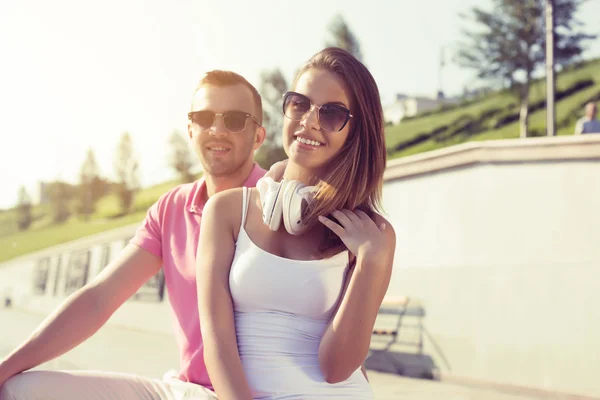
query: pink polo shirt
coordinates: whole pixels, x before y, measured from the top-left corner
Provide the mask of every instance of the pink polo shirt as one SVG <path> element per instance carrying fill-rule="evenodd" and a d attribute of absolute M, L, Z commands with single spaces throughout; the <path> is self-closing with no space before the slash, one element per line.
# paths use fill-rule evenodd
<path fill-rule="evenodd" d="M 151 206 L 144 221 L 130 242 L 148 251 L 162 259 L 166 285 L 174 317 L 174 331 L 180 352 L 180 379 L 212 388 L 203 357 L 203 342 L 201 337 L 195 277 L 196 257 L 202 213 L 205 203 L 201 200 L 207 188 L 203 178 L 195 182 L 178 186 L 160 197 L 158 201 Z M 267 172 L 255 164 L 243 186 L 252 187 Z"/>

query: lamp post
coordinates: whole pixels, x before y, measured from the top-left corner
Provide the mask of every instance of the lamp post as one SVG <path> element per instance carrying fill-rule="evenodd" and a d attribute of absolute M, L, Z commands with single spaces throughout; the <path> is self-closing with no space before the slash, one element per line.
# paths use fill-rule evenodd
<path fill-rule="evenodd" d="M 546 100 L 547 122 L 547 136 L 556 136 L 555 97 L 555 79 L 554 56 L 555 43 L 554 26 L 554 0 L 546 0 L 545 14 L 546 22 L 546 82 L 547 94 Z"/>

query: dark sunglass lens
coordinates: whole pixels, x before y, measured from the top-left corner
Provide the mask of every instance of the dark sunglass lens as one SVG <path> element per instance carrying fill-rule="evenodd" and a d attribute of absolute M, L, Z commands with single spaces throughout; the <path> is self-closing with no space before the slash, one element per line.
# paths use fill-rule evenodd
<path fill-rule="evenodd" d="M 213 112 L 209 111 L 201 111 L 197 112 L 192 113 L 192 121 L 200 126 L 201 128 L 206 129 L 210 128 L 213 124 L 215 115 Z"/>
<path fill-rule="evenodd" d="M 290 94 L 284 98 L 284 112 L 285 116 L 293 120 L 301 120 L 303 116 L 306 112 L 310 110 L 310 101 L 306 98 L 302 96 L 295 94 Z"/>
<path fill-rule="evenodd" d="M 242 112 L 234 111 L 230 111 L 232 112 L 227 112 L 224 116 L 224 121 L 225 127 L 229 130 L 233 132 L 238 132 L 242 131 L 245 127 L 246 121 L 246 117 L 247 119 L 246 113 Z"/>
<path fill-rule="evenodd" d="M 319 112 L 319 121 L 323 129 L 330 131 L 339 131 L 342 127 L 346 121 L 348 117 L 348 111 L 341 107 L 333 105 L 324 105 Z"/>

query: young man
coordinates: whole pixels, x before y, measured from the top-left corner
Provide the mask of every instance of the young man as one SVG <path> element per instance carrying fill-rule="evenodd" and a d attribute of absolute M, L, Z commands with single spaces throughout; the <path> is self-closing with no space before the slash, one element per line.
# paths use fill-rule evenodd
<path fill-rule="evenodd" d="M 597 115 L 597 105 L 593 102 L 588 102 L 585 107 L 585 116 L 579 119 L 576 124 L 575 131 L 575 135 L 587 134 L 591 134 L 596 133 L 600 134 L 600 120 L 596 119 Z"/>
<path fill-rule="evenodd" d="M 209 197 L 220 191 L 239 186 L 253 186 L 266 172 L 253 162 L 253 153 L 265 140 L 265 130 L 262 126 L 262 107 L 260 95 L 246 79 L 232 72 L 224 71 L 211 71 L 202 78 L 194 95 L 189 115 L 188 134 L 203 167 L 203 178 L 193 183 L 178 186 L 162 196 L 149 210 L 146 218 L 134 237 L 117 258 L 93 281 L 71 296 L 36 330 L 34 334 L 0 363 L 0 399 L 54 398 L 59 399 L 140 399 L 173 399 L 182 393 L 201 399 L 214 397 L 203 359 L 203 346 L 200 330 L 195 274 L 195 261 L 203 208 Z M 165 280 L 176 321 L 175 335 L 180 349 L 180 370 L 178 379 L 155 380 L 144 377 L 107 373 L 76 372 L 67 374 L 48 371 L 33 371 L 20 373 L 62 355 L 87 339 L 103 326 L 110 316 L 150 278 L 163 267 Z"/>

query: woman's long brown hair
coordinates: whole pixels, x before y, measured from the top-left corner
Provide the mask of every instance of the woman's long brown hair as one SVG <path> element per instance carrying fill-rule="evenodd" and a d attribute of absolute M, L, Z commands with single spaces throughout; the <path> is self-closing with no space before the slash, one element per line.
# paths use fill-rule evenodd
<path fill-rule="evenodd" d="M 350 107 L 353 117 L 350 122 L 349 134 L 341 150 L 324 168 L 316 185 L 318 189 L 315 198 L 303 219 L 310 226 L 318 222 L 317 217 L 321 215 L 334 219 L 330 214 L 338 209 L 361 210 L 372 216 L 374 212 L 380 212 L 383 180 L 387 157 L 385 141 L 383 112 L 378 87 L 373 77 L 366 67 L 350 53 L 340 48 L 328 47 L 313 56 L 299 71 L 294 82 L 294 88 L 301 74 L 310 69 L 322 69 L 332 72 L 341 78 L 350 92 Z M 321 254 L 327 257 L 346 249 L 340 239 L 327 228 L 326 233 L 320 247 Z"/>

